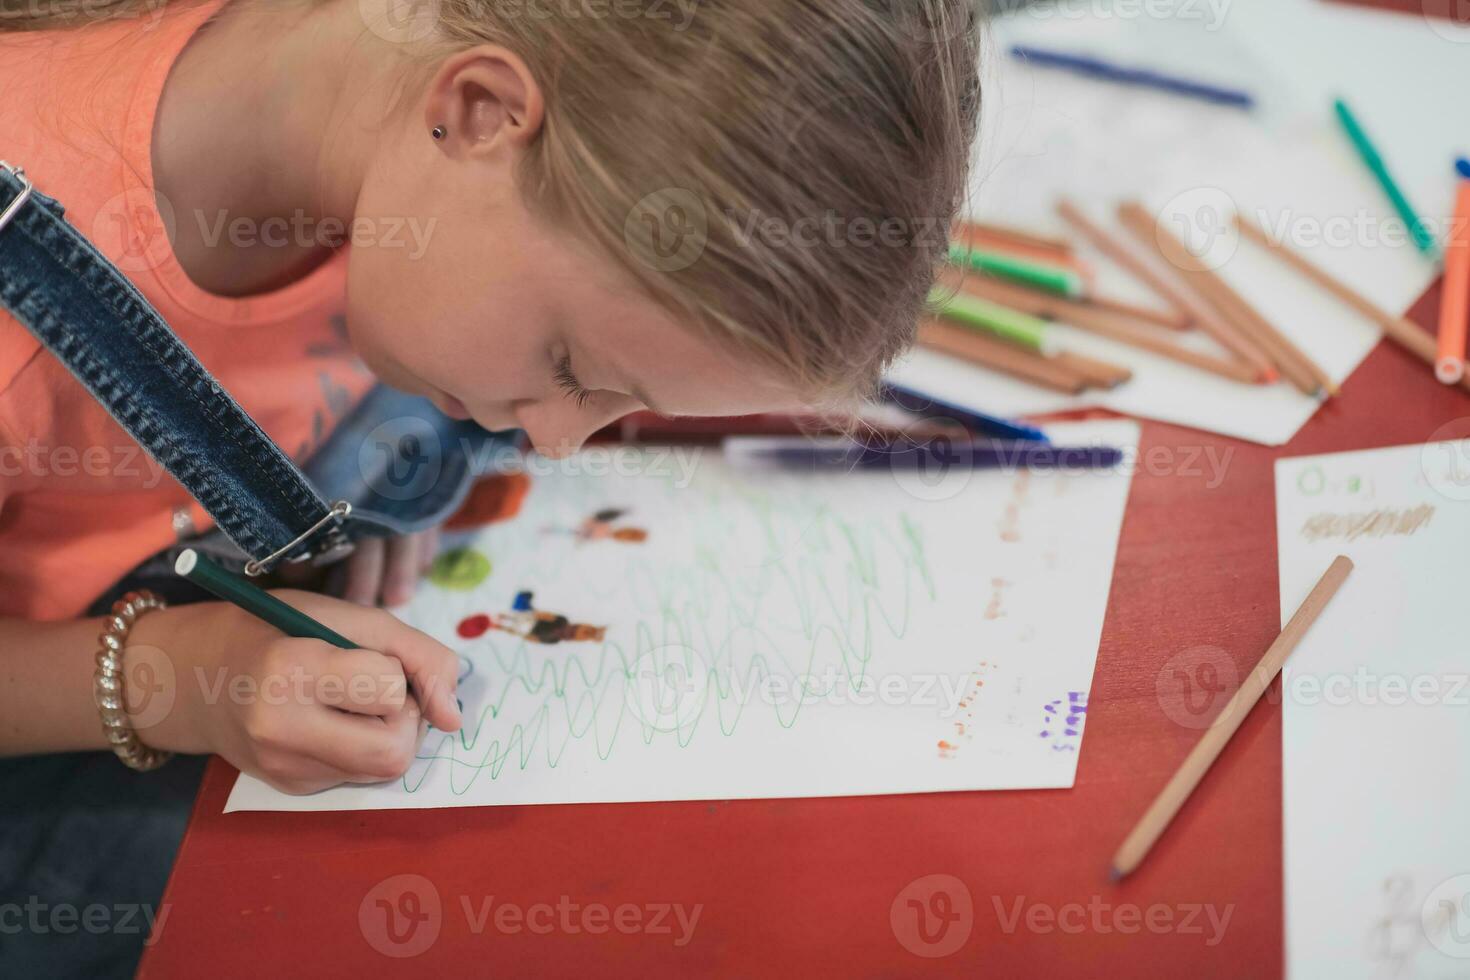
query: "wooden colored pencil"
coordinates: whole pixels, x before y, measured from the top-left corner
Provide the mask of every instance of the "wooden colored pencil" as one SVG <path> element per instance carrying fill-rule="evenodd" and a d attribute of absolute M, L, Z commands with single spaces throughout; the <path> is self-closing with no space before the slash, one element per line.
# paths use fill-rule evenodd
<path fill-rule="evenodd" d="M 1073 370 L 1057 364 L 1052 360 L 999 340 L 936 320 L 928 320 L 919 329 L 919 342 L 923 347 L 953 356 L 973 364 L 992 369 L 1053 390 L 1078 395 L 1087 388 L 1087 381 Z"/>
<path fill-rule="evenodd" d="M 993 335 L 1000 339 L 1044 355 L 1052 353 L 1047 322 L 1015 310 L 959 292 L 954 293 L 941 289 L 933 289 L 930 295 L 930 303 L 937 318 Z"/>
<path fill-rule="evenodd" d="M 1100 225 L 1093 221 L 1072 202 L 1064 198 L 1056 204 L 1058 214 L 1101 253 L 1142 283 L 1150 288 L 1180 315 L 1188 320 L 1193 318 L 1190 308 L 1192 304 L 1172 282 L 1153 268 L 1139 252 L 1127 242 L 1114 236 Z"/>
<path fill-rule="evenodd" d="M 1348 285 L 1337 279 L 1283 243 L 1276 240 L 1252 220 L 1237 214 L 1236 223 L 1243 235 L 1260 245 L 1301 275 L 1381 327 L 1388 338 L 1431 367 L 1436 363 L 1438 347 L 1434 336 L 1406 318 L 1393 315 Z M 1470 377 L 1461 380 L 1461 387 L 1470 392 Z"/>
<path fill-rule="evenodd" d="M 1251 709 L 1280 671 L 1285 662 L 1353 569 L 1353 562 L 1345 556 L 1338 556 L 1263 656 L 1255 669 L 1249 674 L 1123 843 L 1112 862 L 1112 878 L 1116 880 L 1134 872 L 1220 754 Z"/>
<path fill-rule="evenodd" d="M 1041 262 L 1017 258 L 1003 252 L 989 252 L 972 248 L 963 244 L 955 244 L 950 247 L 949 259 L 951 264 L 961 268 L 1026 284 L 1031 287 L 1066 296 L 1081 296 L 1086 290 L 1082 277 L 1074 270 L 1049 261 Z"/>
<path fill-rule="evenodd" d="M 1070 257 L 1074 251 L 1072 244 L 1063 239 L 1009 226 L 973 221 L 958 221 L 954 226 L 957 235 L 972 236 L 992 241 L 1005 242 L 1057 257 Z"/>
<path fill-rule="evenodd" d="M 1130 202 L 1119 206 L 1119 219 L 1140 242 L 1153 245 L 1164 260 L 1175 266 L 1197 290 L 1226 319 L 1257 342 L 1286 377 L 1303 393 L 1314 397 L 1324 391 L 1332 395 L 1338 394 L 1337 385 L 1320 367 L 1254 309 L 1233 287 L 1192 253 L 1183 241 L 1136 203 Z"/>
<path fill-rule="evenodd" d="M 1438 353 L 1435 370 L 1437 378 L 1444 384 L 1457 384 L 1466 378 L 1466 332 L 1470 327 L 1470 179 L 1461 179 L 1459 183 L 1456 209 L 1445 253 L 1445 267 L 1438 336 Z"/>
<path fill-rule="evenodd" d="M 1053 362 L 1082 376 L 1089 386 L 1110 389 L 1114 388 L 1130 380 L 1133 375 L 1130 369 L 1107 361 L 1082 355 L 1071 351 L 1059 350 L 1052 355 Z"/>
<path fill-rule="evenodd" d="M 1089 280 L 1093 277 L 1094 271 L 1089 265 L 1081 261 L 1074 253 L 1034 246 L 1002 237 L 998 237 L 960 227 L 954 234 L 951 241 L 975 249 L 1008 254 L 1019 258 L 1072 268 Z"/>
<path fill-rule="evenodd" d="M 1098 296 L 1094 294 L 1089 294 L 1083 297 L 1083 302 L 1098 309 L 1119 314 L 1128 318 L 1157 325 L 1177 332 L 1188 331 L 1193 325 L 1193 320 L 1188 314 L 1159 311 L 1146 307 Z"/>
<path fill-rule="evenodd" d="M 1184 347 L 1152 327 L 1137 324 L 1117 315 L 1060 297 L 1039 293 L 985 276 L 969 275 L 964 278 L 961 288 L 972 294 L 1032 315 L 1060 321 L 1081 329 L 1237 382 L 1252 383 L 1258 380 L 1258 369 L 1241 361 L 1200 352 Z"/>
<path fill-rule="evenodd" d="M 1128 244 L 1117 240 L 1092 222 L 1069 202 L 1064 201 L 1058 206 L 1064 217 L 1073 221 L 1079 229 L 1088 228 L 1098 237 L 1088 236 L 1113 259 L 1126 267 L 1190 317 L 1193 322 L 1229 352 L 1254 366 L 1260 382 L 1271 383 L 1280 377 L 1275 364 L 1259 343 L 1226 320 L 1203 299 L 1154 270 Z"/>

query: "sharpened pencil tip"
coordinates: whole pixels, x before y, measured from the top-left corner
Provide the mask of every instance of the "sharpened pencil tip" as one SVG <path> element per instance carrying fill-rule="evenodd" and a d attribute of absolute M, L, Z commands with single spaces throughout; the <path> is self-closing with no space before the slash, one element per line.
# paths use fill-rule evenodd
<path fill-rule="evenodd" d="M 1122 872 L 1117 867 L 1110 867 L 1109 872 L 1109 881 L 1112 883 L 1116 883 L 1122 880 L 1124 876 Z"/>

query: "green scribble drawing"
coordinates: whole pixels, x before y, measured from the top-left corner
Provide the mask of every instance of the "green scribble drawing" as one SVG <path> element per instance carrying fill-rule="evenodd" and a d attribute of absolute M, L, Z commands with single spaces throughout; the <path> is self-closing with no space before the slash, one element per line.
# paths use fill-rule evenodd
<path fill-rule="evenodd" d="M 821 502 L 818 487 L 804 499 L 721 483 L 711 490 L 664 487 L 669 526 L 656 526 L 648 548 L 593 551 L 537 536 L 534 529 L 589 508 L 626 503 L 607 495 L 615 488 L 598 480 L 553 479 L 539 485 L 516 523 L 479 532 L 498 556 L 497 588 L 544 588 L 556 582 L 589 601 L 615 602 L 629 613 L 599 646 L 545 648 L 504 634 L 488 634 L 463 647 L 474 681 L 485 691 L 467 702 L 464 727 L 453 735 L 432 730 L 402 785 L 412 793 L 444 770 L 452 793 L 463 796 L 480 780 L 543 765 L 555 770 L 579 745 L 603 761 L 624 744 L 671 739 L 682 749 L 698 738 L 731 737 L 750 713 L 762 713 L 786 730 L 798 724 L 806 700 L 862 685 L 878 650 L 906 636 L 916 615 L 937 599 L 922 526 L 901 511 L 858 522 L 846 519 Z M 763 689 L 781 683 L 799 696 L 763 699 Z M 590 553 L 607 557 L 595 575 L 584 570 Z M 650 696 L 639 685 L 656 677 Z M 639 513 L 659 513 L 640 500 Z"/>

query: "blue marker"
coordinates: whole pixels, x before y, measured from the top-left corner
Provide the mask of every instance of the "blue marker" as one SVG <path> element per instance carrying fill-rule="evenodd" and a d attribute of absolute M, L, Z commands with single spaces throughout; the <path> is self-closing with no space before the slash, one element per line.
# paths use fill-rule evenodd
<path fill-rule="evenodd" d="M 940 415 L 955 420 L 979 434 L 994 436 L 1003 439 L 1047 443 L 1048 439 L 1040 429 L 957 406 L 923 394 L 888 383 L 884 385 L 882 395 L 888 401 L 907 411 L 924 416 Z"/>
<path fill-rule="evenodd" d="M 909 470 L 946 472 L 952 469 L 999 469 L 1086 470 L 1114 468 L 1124 461 L 1124 451 L 1113 447 L 1095 446 L 1059 447 L 1032 441 L 1014 442 L 991 440 L 989 444 L 955 445 L 945 443 L 864 445 L 845 439 L 739 438 L 726 441 L 725 452 L 734 461 L 822 471 Z"/>
<path fill-rule="evenodd" d="M 1120 66 L 1095 57 L 1069 54 L 1019 44 L 1011 49 L 1012 56 L 1025 59 L 1036 65 L 1064 70 L 1096 79 L 1120 84 L 1144 87 L 1241 109 L 1253 109 L 1256 100 L 1249 93 L 1165 74 L 1149 69 Z"/>

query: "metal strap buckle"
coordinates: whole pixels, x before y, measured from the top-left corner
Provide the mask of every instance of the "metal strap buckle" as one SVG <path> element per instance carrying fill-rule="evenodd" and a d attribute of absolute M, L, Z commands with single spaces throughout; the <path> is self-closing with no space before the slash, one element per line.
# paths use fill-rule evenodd
<path fill-rule="evenodd" d="M 352 508 L 350 503 L 344 500 L 334 503 L 328 513 L 304 532 L 280 549 L 260 561 L 251 560 L 244 567 L 244 572 L 249 577 L 256 577 L 264 573 L 278 560 L 329 524 L 340 521 L 350 515 Z M 333 549 L 341 546 L 334 544 Z"/>
<path fill-rule="evenodd" d="M 15 218 L 19 211 L 30 199 L 34 190 L 33 184 L 25 177 L 23 168 L 15 167 L 0 159 L 0 169 L 11 175 L 21 183 L 21 190 L 18 196 L 0 214 L 0 232 Z"/>

